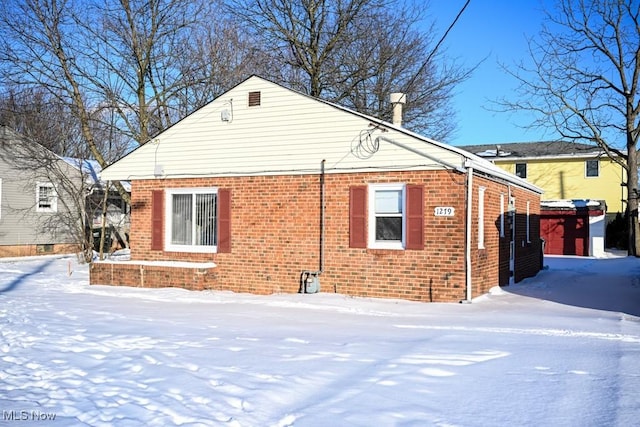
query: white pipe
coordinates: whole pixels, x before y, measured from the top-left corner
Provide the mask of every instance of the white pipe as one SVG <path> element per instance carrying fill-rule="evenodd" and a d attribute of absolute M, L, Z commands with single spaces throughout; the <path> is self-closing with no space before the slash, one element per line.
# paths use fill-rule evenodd
<path fill-rule="evenodd" d="M 466 299 L 462 302 L 470 303 L 472 299 L 472 275 L 471 252 L 472 224 L 472 205 L 473 183 L 473 167 L 467 167 L 467 198 L 466 225 L 465 248 L 465 270 L 466 292 Z"/>
<path fill-rule="evenodd" d="M 389 138 L 383 136 L 379 136 L 374 140 L 377 145 L 380 141 L 384 141 L 404 149 L 418 155 L 426 158 L 449 168 L 457 171 L 463 173 L 467 171 L 462 167 L 457 166 L 440 159 L 436 158 L 436 157 L 423 152 Z"/>

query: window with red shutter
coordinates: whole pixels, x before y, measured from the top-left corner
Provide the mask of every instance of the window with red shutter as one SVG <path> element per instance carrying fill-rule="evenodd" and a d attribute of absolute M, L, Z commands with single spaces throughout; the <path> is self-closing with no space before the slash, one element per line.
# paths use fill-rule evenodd
<path fill-rule="evenodd" d="M 356 186 L 350 187 L 349 231 L 350 247 L 355 248 L 361 248 L 406 250 L 424 250 L 425 229 L 424 208 L 424 185 L 407 185 L 400 183 L 378 183 L 365 186 Z"/>
<path fill-rule="evenodd" d="M 169 251 L 203 253 L 230 252 L 231 231 L 230 218 L 230 190 L 214 188 L 172 188 L 165 190 L 166 198 L 166 212 L 164 220 L 166 221 L 166 242 L 164 242 L 164 250 Z"/>

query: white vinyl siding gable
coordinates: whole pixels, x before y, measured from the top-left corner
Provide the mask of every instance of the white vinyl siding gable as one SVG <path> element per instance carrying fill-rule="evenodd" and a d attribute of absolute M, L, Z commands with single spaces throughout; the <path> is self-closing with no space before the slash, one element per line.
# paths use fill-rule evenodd
<path fill-rule="evenodd" d="M 374 127 L 371 119 L 289 90 L 267 81 L 253 77 L 192 114 L 105 170 L 102 175 L 103 179 L 133 179 L 154 178 L 154 170 L 162 170 L 164 178 L 208 176 L 270 175 L 318 173 L 321 160 L 325 160 L 326 173 L 380 170 L 415 169 L 443 169 L 441 163 L 383 141 L 376 146 L 375 137 L 383 136 L 456 166 L 463 165 L 462 155 L 389 127 L 384 131 Z M 260 107 L 248 107 L 249 92 L 260 92 Z M 227 115 L 227 120 L 222 119 L 223 110 Z"/>

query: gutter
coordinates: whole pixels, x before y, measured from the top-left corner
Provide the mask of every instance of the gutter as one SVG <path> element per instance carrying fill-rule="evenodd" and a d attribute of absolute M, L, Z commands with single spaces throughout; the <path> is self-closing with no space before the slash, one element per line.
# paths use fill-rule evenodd
<path fill-rule="evenodd" d="M 466 191 L 467 189 L 466 200 L 466 210 L 465 233 L 465 285 L 466 291 L 465 300 L 462 300 L 461 303 L 472 303 L 472 275 L 471 252 L 472 226 L 471 228 L 472 216 L 472 206 L 473 184 L 473 176 L 474 170 L 472 166 L 468 166 L 467 170 Z"/>

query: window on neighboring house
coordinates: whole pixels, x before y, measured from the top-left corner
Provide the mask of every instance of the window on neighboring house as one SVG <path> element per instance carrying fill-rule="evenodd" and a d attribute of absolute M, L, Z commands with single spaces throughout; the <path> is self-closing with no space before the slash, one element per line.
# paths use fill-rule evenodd
<path fill-rule="evenodd" d="M 181 189 L 167 190 L 166 216 L 167 224 L 165 239 L 166 238 L 166 250 L 197 252 L 215 252 L 217 244 L 217 189 Z"/>
<path fill-rule="evenodd" d="M 516 163 L 515 166 L 515 172 L 518 177 L 525 179 L 527 178 L 527 164 L 525 163 Z"/>
<path fill-rule="evenodd" d="M 2 180 L 0 177 L 0 220 L 2 217 Z"/>
<path fill-rule="evenodd" d="M 57 198 L 54 185 L 51 183 L 38 183 L 36 187 L 36 211 L 39 212 L 49 212 L 49 213 L 57 211 Z"/>
<path fill-rule="evenodd" d="M 593 160 L 587 160 L 585 163 L 586 173 L 586 177 L 598 177 L 599 175 L 599 162 L 598 158 Z"/>
<path fill-rule="evenodd" d="M 484 223 L 485 217 L 484 211 L 485 199 L 485 193 L 486 187 L 479 187 L 478 202 L 478 249 L 485 249 Z"/>
<path fill-rule="evenodd" d="M 349 233 L 350 247 L 355 248 L 388 249 L 424 249 L 424 234 L 423 187 L 418 185 L 407 185 L 399 183 L 391 184 L 371 184 L 367 186 L 356 186 L 350 188 L 350 216 Z"/>

